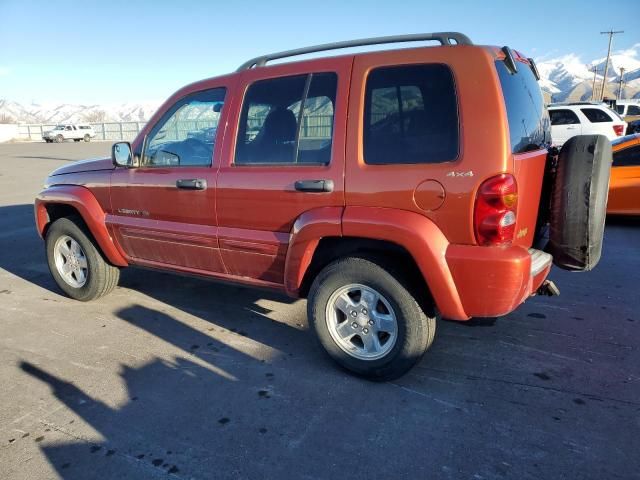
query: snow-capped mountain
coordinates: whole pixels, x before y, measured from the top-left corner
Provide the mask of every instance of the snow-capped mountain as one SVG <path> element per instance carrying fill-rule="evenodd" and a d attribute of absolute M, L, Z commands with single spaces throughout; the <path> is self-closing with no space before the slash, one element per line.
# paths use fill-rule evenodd
<path fill-rule="evenodd" d="M 538 61 L 538 66 L 541 76 L 542 89 L 550 93 L 553 101 L 578 101 L 591 99 L 594 82 L 594 66 L 597 70 L 595 82 L 597 95 L 601 91 L 606 57 L 596 59 L 590 62 L 583 62 L 581 58 L 573 53 L 555 59 Z M 606 96 L 612 98 L 617 96 L 620 84 L 621 69 L 624 68 L 622 98 L 640 98 L 640 42 L 628 49 L 614 52 L 610 57 L 607 75 Z"/>
<path fill-rule="evenodd" d="M 0 123 L 38 123 L 51 124 L 69 122 L 110 122 L 147 121 L 159 106 L 161 102 L 151 102 L 132 104 L 103 105 L 99 104 L 90 105 L 70 104 L 23 104 L 6 99 L 0 99 Z M 593 67 L 597 67 L 596 84 L 596 98 L 600 92 L 606 58 L 600 58 L 586 63 L 577 54 L 568 54 L 551 60 L 538 59 L 537 63 L 541 76 L 541 86 L 551 101 L 572 101 L 591 100 L 594 81 Z M 621 69 L 624 68 L 622 98 L 640 98 L 640 42 L 625 50 L 615 51 L 610 58 L 605 96 L 615 98 L 618 94 Z"/>
<path fill-rule="evenodd" d="M 143 122 L 148 120 L 161 104 L 150 102 L 137 104 L 95 105 L 60 104 L 24 104 L 0 98 L 0 123 L 41 123 L 50 124 L 70 122 L 121 122 L 136 121 Z"/>

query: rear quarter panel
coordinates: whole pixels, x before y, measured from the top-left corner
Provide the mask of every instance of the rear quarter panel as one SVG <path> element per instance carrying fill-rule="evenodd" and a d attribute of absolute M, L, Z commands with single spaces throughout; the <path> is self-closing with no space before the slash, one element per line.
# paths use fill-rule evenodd
<path fill-rule="evenodd" d="M 394 208 L 419 213 L 429 218 L 439 227 L 450 242 L 467 244 L 475 243 L 473 228 L 473 211 L 477 187 L 485 179 L 497 174 L 513 170 L 513 160 L 510 153 L 506 114 L 500 84 L 494 64 L 494 57 L 484 47 L 470 46 L 436 47 L 372 53 L 356 57 L 353 70 L 347 131 L 346 202 L 348 206 L 360 206 Z M 366 165 L 363 156 L 364 100 L 367 77 L 371 70 L 378 67 L 430 63 L 445 64 L 452 70 L 458 99 L 460 141 L 458 158 L 451 162 L 432 164 Z M 414 191 L 423 181 L 436 181 L 443 186 L 445 199 L 438 208 L 426 211 L 419 208 L 414 199 Z"/>

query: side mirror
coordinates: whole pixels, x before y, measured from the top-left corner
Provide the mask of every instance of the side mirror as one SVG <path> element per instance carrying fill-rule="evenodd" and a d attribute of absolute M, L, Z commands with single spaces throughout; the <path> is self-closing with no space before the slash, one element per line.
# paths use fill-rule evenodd
<path fill-rule="evenodd" d="M 112 161 L 115 166 L 126 167 L 133 167 L 133 157 L 130 142 L 117 142 L 112 147 Z"/>

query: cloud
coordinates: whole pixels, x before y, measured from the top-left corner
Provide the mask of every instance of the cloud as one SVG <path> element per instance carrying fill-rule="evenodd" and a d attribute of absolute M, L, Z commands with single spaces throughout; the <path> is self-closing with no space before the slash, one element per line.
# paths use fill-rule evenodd
<path fill-rule="evenodd" d="M 634 58 L 640 57 L 640 43 L 636 43 L 629 48 L 628 49 L 618 50 L 613 53 L 616 55 L 628 56 Z"/>

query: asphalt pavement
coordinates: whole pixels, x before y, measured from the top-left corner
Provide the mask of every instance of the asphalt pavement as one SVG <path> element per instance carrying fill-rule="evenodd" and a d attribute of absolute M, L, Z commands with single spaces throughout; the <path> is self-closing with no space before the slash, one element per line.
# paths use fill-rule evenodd
<path fill-rule="evenodd" d="M 92 303 L 79 303 L 62 296 L 48 272 L 42 241 L 35 232 L 32 202 L 48 172 L 72 160 L 109 154 L 110 143 L 0 144 L 0 479 L 238 479 L 406 478 L 411 479 L 640 479 L 640 220 L 609 219 L 601 263 L 592 273 L 569 273 L 554 269 L 551 277 L 561 289 L 561 297 L 531 299 L 509 316 L 461 323 L 440 321 L 435 343 L 422 362 L 406 376 L 391 383 L 372 383 L 354 377 L 335 367 L 320 350 L 307 326 L 305 302 L 268 292 L 134 268 L 123 270 L 120 285 L 112 294 Z"/>

